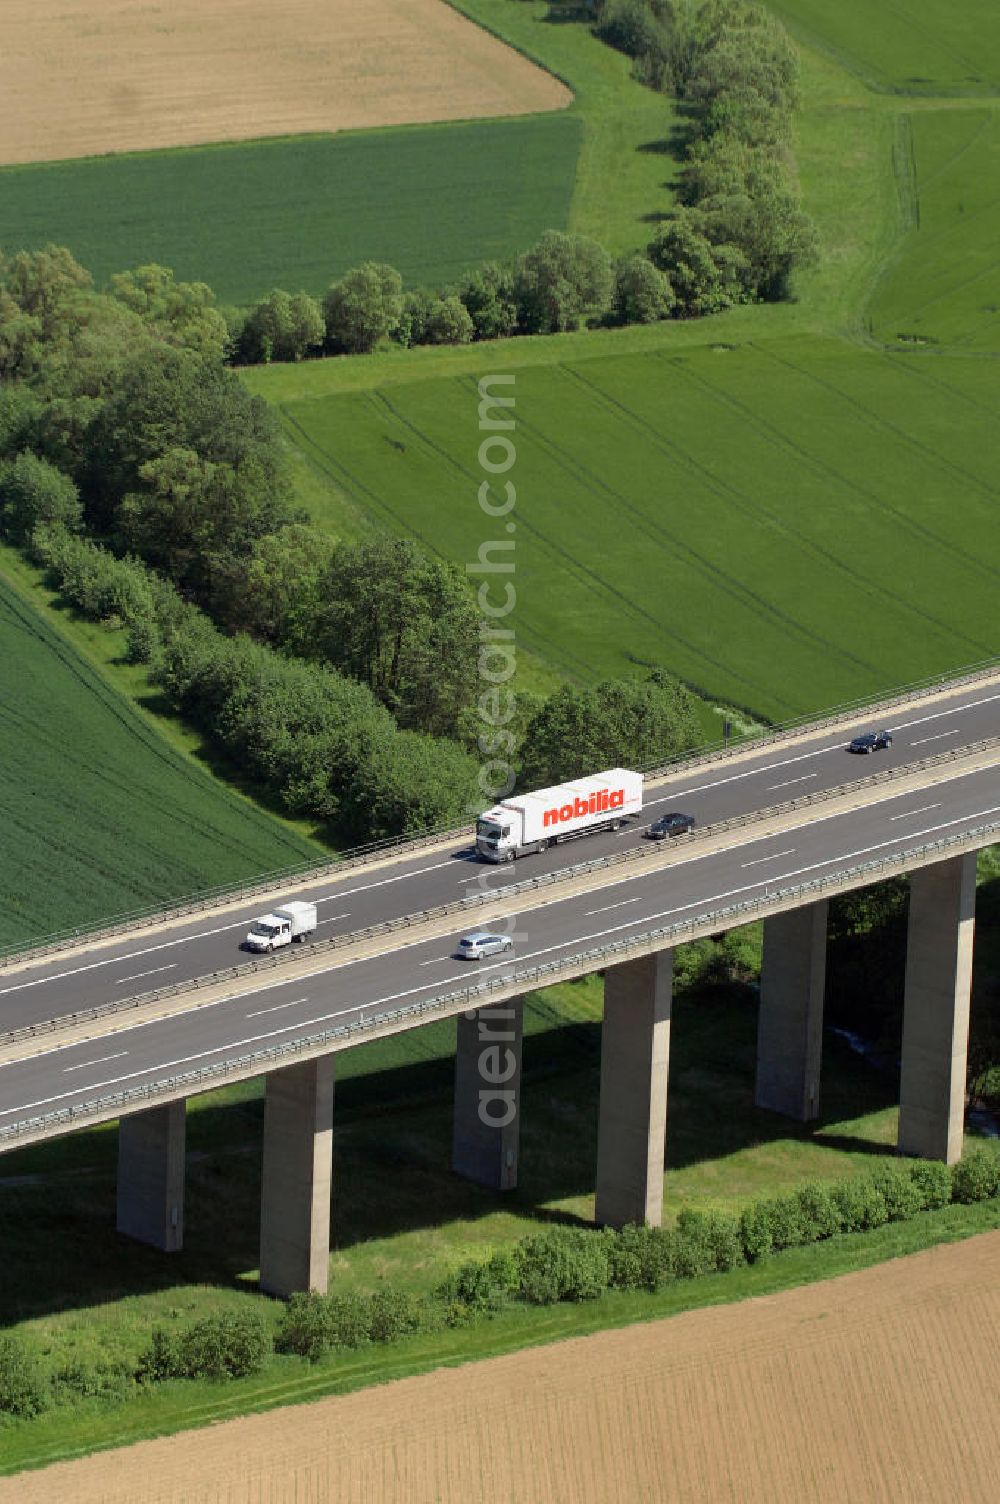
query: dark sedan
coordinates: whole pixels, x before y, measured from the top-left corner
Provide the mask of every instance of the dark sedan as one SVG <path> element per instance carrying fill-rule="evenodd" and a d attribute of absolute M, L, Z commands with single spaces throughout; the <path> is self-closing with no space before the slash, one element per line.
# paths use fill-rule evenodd
<path fill-rule="evenodd" d="M 892 735 L 890 731 L 882 730 L 873 733 L 867 733 L 854 738 L 850 743 L 848 749 L 851 753 L 869 754 L 878 750 L 886 749 L 892 747 Z"/>
<path fill-rule="evenodd" d="M 683 834 L 695 828 L 697 822 L 694 816 L 680 812 L 672 812 L 664 815 L 650 825 L 646 833 L 649 838 L 658 840 Z"/>

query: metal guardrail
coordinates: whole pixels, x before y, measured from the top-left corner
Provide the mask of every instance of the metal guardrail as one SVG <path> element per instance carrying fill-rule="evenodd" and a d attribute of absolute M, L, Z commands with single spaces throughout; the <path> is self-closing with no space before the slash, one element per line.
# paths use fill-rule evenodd
<path fill-rule="evenodd" d="M 311 945 L 306 953 L 289 947 L 282 952 L 113 1001 L 0 1033 L 0 1044 L 13 1044 L 148 1006 L 164 999 L 198 992 L 230 981 L 237 983 L 266 971 L 282 970 L 306 955 L 320 957 L 366 940 L 411 929 L 437 918 L 456 916 L 528 893 L 566 883 L 591 872 L 640 864 L 660 851 L 660 843 L 649 842 L 534 876 L 501 889 L 467 894 L 461 898 L 337 935 Z M 783 814 L 847 797 L 854 792 L 896 782 L 917 773 L 959 761 L 1000 744 L 1000 735 L 935 754 L 914 763 L 883 769 L 877 773 L 823 790 L 816 790 L 781 803 L 720 820 L 671 840 L 670 849 L 701 843 L 734 828 L 751 828 Z"/>
<path fill-rule="evenodd" d="M 392 837 L 348 850 L 340 859 L 297 864 L 246 882 L 208 887 L 173 905 L 150 905 L 124 913 L 109 924 L 68 928 L 50 933 L 31 946 L 0 947 L 0 968 L 35 960 L 75 942 L 107 940 L 143 927 L 150 928 L 195 914 L 226 901 L 238 902 L 279 892 L 296 883 L 337 878 L 388 855 L 402 855 L 440 841 L 458 840 L 471 835 L 471 826 L 433 828 L 411 837 Z M 709 745 L 639 769 L 647 778 L 662 777 L 689 767 L 693 771 L 779 742 L 784 738 L 808 729 L 818 731 L 839 724 L 846 716 L 863 713 L 875 719 L 899 705 L 930 696 L 948 687 L 957 690 L 1000 672 L 1000 656 L 970 666 L 959 676 L 944 674 L 920 679 L 877 701 L 860 699 L 840 703 L 818 719 L 805 714 L 768 727 L 759 734 L 745 737 L 725 748 Z"/>
<path fill-rule="evenodd" d="M 972 841 L 985 846 L 1000 832 L 1000 819 L 917 847 L 904 850 L 803 883 L 768 891 L 762 895 L 581 951 L 557 961 L 546 962 L 398 1008 L 388 1010 L 239 1056 L 9 1124 L 0 1126 L 0 1144 L 59 1128 L 67 1130 L 86 1121 L 121 1115 L 123 1109 L 165 1096 L 194 1095 L 231 1080 L 261 1074 L 269 1062 L 275 1068 L 307 1052 L 322 1053 L 324 1045 L 343 1046 L 388 1025 L 435 1015 L 443 1016 L 487 1005 L 492 996 L 535 989 L 583 969 L 598 970 L 654 948 L 666 949 L 694 937 L 699 931 L 725 929 L 760 918 L 765 911 L 791 899 L 814 900 L 835 889 L 862 885 L 851 880 L 863 876 L 877 881 L 878 875 L 938 852 L 943 853 Z"/>

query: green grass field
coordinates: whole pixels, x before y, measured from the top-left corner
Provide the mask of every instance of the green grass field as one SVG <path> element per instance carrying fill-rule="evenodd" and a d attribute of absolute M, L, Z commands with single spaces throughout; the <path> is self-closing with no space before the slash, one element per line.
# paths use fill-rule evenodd
<path fill-rule="evenodd" d="M 511 120 L 399 129 L 109 157 L 0 170 L 0 247 L 7 252 L 54 242 L 66 244 L 101 284 L 114 272 L 152 261 L 170 266 L 179 279 L 207 281 L 221 301 L 244 305 L 276 286 L 320 295 L 337 276 L 365 259 L 385 260 L 397 267 L 408 284 L 446 283 L 474 263 L 525 249 L 547 228 L 564 228 L 569 211 L 581 134 L 581 120 L 571 113 Z"/>
<path fill-rule="evenodd" d="M 103 918 L 321 856 L 320 848 L 256 809 L 172 747 L 5 579 L 0 578 L 0 651 L 5 665 L 3 706 L 0 710 L 0 820 L 3 830 L 3 903 L 0 907 L 0 946 L 15 943 L 68 927 L 92 924 Z"/>
<path fill-rule="evenodd" d="M 972 109 L 928 111 L 902 117 L 899 139 L 900 155 L 910 154 L 911 174 L 904 179 L 904 193 L 913 183 L 909 228 L 899 253 L 879 283 L 870 308 L 873 332 L 882 340 L 920 341 L 966 352 L 998 352 L 1000 348 L 1000 110 Z"/>
<path fill-rule="evenodd" d="M 551 363 L 517 373 L 517 628 L 525 646 L 576 679 L 628 674 L 638 665 L 665 664 L 711 698 L 727 699 L 774 718 L 810 710 L 988 656 L 1000 649 L 994 604 L 1000 576 L 1000 535 L 994 525 L 1000 445 L 993 414 L 950 385 L 950 367 L 921 367 L 830 340 L 803 339 L 719 348 L 609 355 L 560 361 L 556 340 Z M 302 451 L 357 507 L 461 564 L 474 559 L 485 533 L 476 500 L 477 392 L 471 374 L 284 404 L 285 427 Z"/>
<path fill-rule="evenodd" d="M 903 93 L 928 94 L 987 94 L 1000 92 L 1000 37 L 995 0 L 891 0 L 837 0 L 771 0 L 771 6 L 798 37 L 828 49 L 846 66 L 880 88 Z"/>

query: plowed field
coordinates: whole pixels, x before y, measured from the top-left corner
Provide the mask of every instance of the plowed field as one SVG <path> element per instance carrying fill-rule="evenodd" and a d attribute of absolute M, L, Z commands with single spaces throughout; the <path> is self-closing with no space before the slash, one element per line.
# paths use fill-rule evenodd
<path fill-rule="evenodd" d="M 408 123 L 514 115 L 559 108 L 570 101 L 567 88 L 438 0 L 285 0 L 172 0 L 148 4 L 119 0 L 4 0 L 0 79 L 0 162 L 20 163 L 175 146 Z"/>
<path fill-rule="evenodd" d="M 381 1504 L 385 1501 L 499 1504 L 665 1504 L 754 1504 L 920 1503 L 995 1498 L 1000 1456 L 996 1411 L 1000 1379 L 1000 1231 L 820 1284 L 547 1347 L 149 1443 L 0 1483 L 0 1504 L 237 1504 Z"/>

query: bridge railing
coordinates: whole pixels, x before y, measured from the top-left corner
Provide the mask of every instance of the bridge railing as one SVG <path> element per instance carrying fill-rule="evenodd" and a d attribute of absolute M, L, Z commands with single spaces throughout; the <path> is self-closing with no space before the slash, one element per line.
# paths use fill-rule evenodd
<path fill-rule="evenodd" d="M 206 988 L 249 980 L 260 973 L 286 969 L 305 956 L 319 958 L 350 945 L 408 930 L 442 917 L 459 917 L 534 891 L 570 883 L 593 872 L 641 865 L 660 854 L 660 843 L 649 842 L 633 848 L 596 857 L 553 871 L 541 873 L 499 889 L 468 893 L 459 899 L 345 932 L 311 944 L 306 952 L 289 947 L 270 955 L 137 994 L 0 1033 L 0 1043 L 16 1043 L 155 1004 L 171 997 L 196 994 Z M 846 798 L 862 790 L 897 782 L 907 777 L 974 756 L 978 752 L 1000 746 L 1000 735 L 931 755 L 917 763 L 882 769 L 874 774 L 827 789 L 802 794 L 783 803 L 736 815 L 671 839 L 670 850 L 703 843 L 732 829 L 749 828 L 801 809 Z M 484 868 L 484 876 L 494 869 Z"/>
<path fill-rule="evenodd" d="M 278 893 L 292 885 L 343 877 L 355 867 L 363 867 L 386 856 L 405 856 L 432 843 L 458 841 L 472 837 L 471 825 L 434 827 L 409 837 L 391 837 L 352 848 L 333 860 L 308 861 L 266 873 L 246 881 L 203 888 L 174 904 L 152 904 L 124 912 L 110 922 L 66 928 L 45 935 L 27 947 L 16 943 L 0 947 L 0 967 L 37 959 L 75 943 L 112 939 L 140 928 L 151 928 L 188 917 L 225 902 L 237 903 Z M 802 730 L 818 731 L 841 724 L 848 716 L 864 714 L 874 721 L 897 706 L 953 688 L 957 691 L 1000 673 L 1000 656 L 968 666 L 959 676 L 944 674 L 922 678 L 876 701 L 861 699 L 842 702 L 818 718 L 808 713 L 769 725 L 725 748 L 713 743 L 637 769 L 647 778 L 660 778 L 689 769 L 693 771 L 775 744 Z"/>
<path fill-rule="evenodd" d="M 289 1063 L 306 1054 L 313 1056 L 358 1042 L 389 1025 L 412 1026 L 424 1019 L 487 1006 L 493 997 L 545 987 L 563 978 L 615 965 L 652 949 L 670 949 L 710 927 L 732 928 L 735 923 L 749 923 L 788 901 L 816 901 L 833 891 L 877 881 L 880 875 L 897 871 L 903 862 L 924 861 L 938 853 L 942 861 L 953 848 L 969 849 L 969 843 L 985 845 L 1000 833 L 1000 819 L 913 848 L 909 847 L 825 876 L 771 890 L 761 895 L 579 951 L 563 958 L 519 969 L 514 962 L 509 973 L 397 1008 L 379 1010 L 377 1005 L 360 1005 L 352 1011 L 359 1015 L 350 1022 L 233 1057 L 0 1126 L 0 1145 L 6 1147 L 18 1141 L 122 1115 L 158 1098 L 196 1095 L 236 1079 L 245 1079 Z"/>

